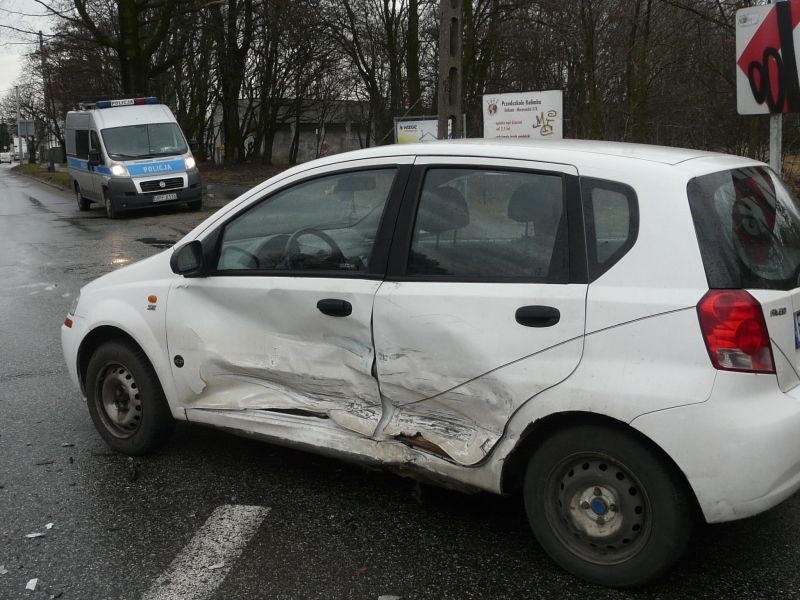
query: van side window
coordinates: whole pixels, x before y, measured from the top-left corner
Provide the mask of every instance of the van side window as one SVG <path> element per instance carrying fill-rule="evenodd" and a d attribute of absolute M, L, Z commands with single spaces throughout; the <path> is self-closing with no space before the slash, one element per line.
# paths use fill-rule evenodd
<path fill-rule="evenodd" d="M 75 155 L 80 158 L 88 158 L 89 148 L 89 130 L 79 129 L 75 131 Z"/>
<path fill-rule="evenodd" d="M 100 150 L 100 145 L 98 135 L 96 131 L 92 130 L 90 133 L 90 150 Z"/>
<path fill-rule="evenodd" d="M 569 277 L 567 231 L 563 178 L 560 174 L 464 168 L 433 168 L 427 171 L 421 192 L 406 275 L 428 279 L 517 281 L 559 283 L 567 281 Z"/>
<path fill-rule="evenodd" d="M 638 232 L 639 220 L 637 198 L 634 190 L 629 186 L 616 182 L 592 178 L 584 177 L 580 180 L 587 239 L 587 247 L 590 281 L 595 280 L 608 270 L 625 255 L 635 242 Z"/>

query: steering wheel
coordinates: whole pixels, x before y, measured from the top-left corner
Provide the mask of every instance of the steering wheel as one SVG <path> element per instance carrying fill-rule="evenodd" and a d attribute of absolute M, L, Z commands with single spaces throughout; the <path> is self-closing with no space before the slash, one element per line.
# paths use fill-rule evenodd
<path fill-rule="evenodd" d="M 297 240 L 304 235 L 312 235 L 324 241 L 331 248 L 331 257 L 338 257 L 339 262 L 345 262 L 345 258 L 341 249 L 335 241 L 326 232 L 313 228 L 301 228 L 293 233 L 287 241 L 284 250 L 285 260 L 288 269 L 293 269 L 292 258 L 292 251 L 297 245 Z"/>

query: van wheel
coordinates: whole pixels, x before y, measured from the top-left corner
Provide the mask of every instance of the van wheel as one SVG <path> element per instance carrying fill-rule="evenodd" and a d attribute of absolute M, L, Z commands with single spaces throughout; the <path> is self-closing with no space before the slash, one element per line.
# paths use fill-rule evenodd
<path fill-rule="evenodd" d="M 198 199 L 200 200 L 195 200 L 188 202 L 187 203 L 188 209 L 194 211 L 201 210 L 202 206 L 202 199 Z"/>
<path fill-rule="evenodd" d="M 114 219 L 118 218 L 118 213 L 114 206 L 109 193 L 107 189 L 103 189 L 103 197 L 106 214 L 109 219 Z"/>
<path fill-rule="evenodd" d="M 75 182 L 74 186 L 77 204 L 80 211 L 88 211 L 90 207 L 91 201 L 83 197 L 80 189 L 80 185 L 76 182 Z"/>
<path fill-rule="evenodd" d="M 86 378 L 86 390 L 89 412 L 96 428 L 108 445 L 116 451 L 130 455 L 142 455 L 157 449 L 168 440 L 174 428 L 174 421 L 154 369 L 142 351 L 131 343 L 119 340 L 107 342 L 96 350 L 89 361 Z"/>
<path fill-rule="evenodd" d="M 666 464 L 652 449 L 625 432 L 608 427 L 582 425 L 559 431 L 544 440 L 530 459 L 524 479 L 524 498 L 528 520 L 537 539 L 545 550 L 561 567 L 590 582 L 613 587 L 631 587 L 646 583 L 666 572 L 684 552 L 689 540 L 694 519 L 693 505 L 686 485 L 671 466 Z"/>

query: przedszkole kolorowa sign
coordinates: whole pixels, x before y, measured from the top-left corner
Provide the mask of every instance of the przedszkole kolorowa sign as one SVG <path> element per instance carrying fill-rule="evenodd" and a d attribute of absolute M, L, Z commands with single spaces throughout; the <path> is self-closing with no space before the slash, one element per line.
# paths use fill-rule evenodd
<path fill-rule="evenodd" d="M 800 112 L 800 83 L 796 50 L 800 45 L 797 28 L 800 18 L 800 0 L 788 0 L 772 4 L 740 9 L 736 14 L 737 92 L 737 107 L 739 114 L 756 114 Z"/>

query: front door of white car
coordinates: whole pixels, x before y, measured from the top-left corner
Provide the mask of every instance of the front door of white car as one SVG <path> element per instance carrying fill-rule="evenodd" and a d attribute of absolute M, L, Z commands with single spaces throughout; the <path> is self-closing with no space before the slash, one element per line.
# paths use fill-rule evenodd
<path fill-rule="evenodd" d="M 509 419 L 528 399 L 566 379 L 579 363 L 582 352 L 587 288 L 585 260 L 569 249 L 583 241 L 577 171 L 569 165 L 486 159 L 419 157 L 400 212 L 387 278 L 375 297 L 374 322 L 377 370 L 386 409 L 382 434 L 469 466 L 483 460 L 501 436 Z"/>
<path fill-rule="evenodd" d="M 295 414 L 329 419 L 345 429 L 367 436 L 373 435 L 381 416 L 381 400 L 374 372 L 374 352 L 371 328 L 373 301 L 384 275 L 388 243 L 378 241 L 393 225 L 393 218 L 384 216 L 391 196 L 401 194 L 409 168 L 400 165 L 413 159 L 357 161 L 332 173 L 330 167 L 301 176 L 250 203 L 211 234 L 215 237 L 214 264 L 209 276 L 178 279 L 170 292 L 166 319 L 169 352 L 179 403 L 189 414 L 197 410 Z"/>

